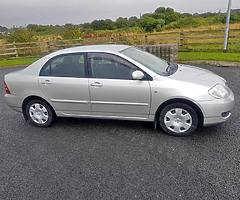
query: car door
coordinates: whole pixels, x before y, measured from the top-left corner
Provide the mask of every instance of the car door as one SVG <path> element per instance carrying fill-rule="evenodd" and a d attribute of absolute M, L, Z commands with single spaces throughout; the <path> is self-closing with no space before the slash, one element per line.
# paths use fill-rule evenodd
<path fill-rule="evenodd" d="M 88 84 L 88 80 L 86 70 L 86 54 L 82 53 L 75 54 L 66 54 L 55 57 L 45 64 L 40 73 L 39 80 L 39 84 L 42 91 L 46 97 L 50 100 L 56 111 L 64 115 L 78 115 L 89 114 L 90 110 L 91 110 L 90 99 Z"/>
<path fill-rule="evenodd" d="M 89 83 L 90 92 L 92 108 L 92 115 L 99 115 L 108 116 L 125 117 L 148 118 L 150 107 L 151 94 L 150 89 L 150 85 L 147 76 L 142 80 L 133 80 L 132 75 L 133 71 L 139 70 L 137 67 L 126 60 L 118 56 L 110 54 L 104 53 L 88 53 L 88 63 L 90 76 Z"/>

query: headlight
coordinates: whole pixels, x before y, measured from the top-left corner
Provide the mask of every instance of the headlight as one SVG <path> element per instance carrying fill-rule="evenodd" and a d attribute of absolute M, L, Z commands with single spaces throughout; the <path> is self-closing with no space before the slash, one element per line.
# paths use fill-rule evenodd
<path fill-rule="evenodd" d="M 224 99 L 228 97 L 230 93 L 229 92 L 229 91 L 226 86 L 220 85 L 222 84 L 218 84 L 209 90 L 209 94 L 215 98 L 220 99 Z"/>

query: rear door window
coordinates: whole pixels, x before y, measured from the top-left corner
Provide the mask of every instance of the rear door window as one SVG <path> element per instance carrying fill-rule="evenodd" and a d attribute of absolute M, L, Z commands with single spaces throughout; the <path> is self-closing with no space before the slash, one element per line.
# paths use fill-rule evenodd
<path fill-rule="evenodd" d="M 64 55 L 58 56 L 52 59 L 46 64 L 45 64 L 40 73 L 40 76 L 44 76 L 61 77 L 73 77 L 84 78 L 86 77 L 85 72 L 85 55 L 83 54 L 68 54 Z"/>

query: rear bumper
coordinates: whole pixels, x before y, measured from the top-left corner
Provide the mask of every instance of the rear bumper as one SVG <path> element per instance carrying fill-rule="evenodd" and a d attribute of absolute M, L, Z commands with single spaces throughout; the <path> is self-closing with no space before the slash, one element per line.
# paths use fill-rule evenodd
<path fill-rule="evenodd" d="M 200 104 L 204 113 L 204 121 L 203 125 L 205 126 L 209 126 L 225 122 L 231 117 L 232 113 L 231 113 L 235 105 L 234 94 L 231 92 L 230 96 L 226 99 L 218 99 L 211 101 L 206 101 L 200 102 Z"/>
<path fill-rule="evenodd" d="M 9 107 L 18 112 L 22 112 L 22 99 L 18 96 L 10 94 L 5 94 L 6 95 L 4 97 L 5 101 Z"/>

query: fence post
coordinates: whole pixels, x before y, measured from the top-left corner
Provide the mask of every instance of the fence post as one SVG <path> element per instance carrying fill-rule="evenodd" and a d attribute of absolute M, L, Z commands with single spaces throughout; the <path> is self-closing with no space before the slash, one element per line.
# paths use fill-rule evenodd
<path fill-rule="evenodd" d="M 16 57 L 20 56 L 18 54 L 18 52 L 17 47 L 15 42 L 14 40 L 13 44 L 15 56 Z"/>
<path fill-rule="evenodd" d="M 148 35 L 145 35 L 145 45 L 149 44 L 148 43 Z"/>
<path fill-rule="evenodd" d="M 180 35 L 180 46 L 183 47 L 184 47 L 185 43 L 184 32 L 185 31 L 181 30 Z"/>

